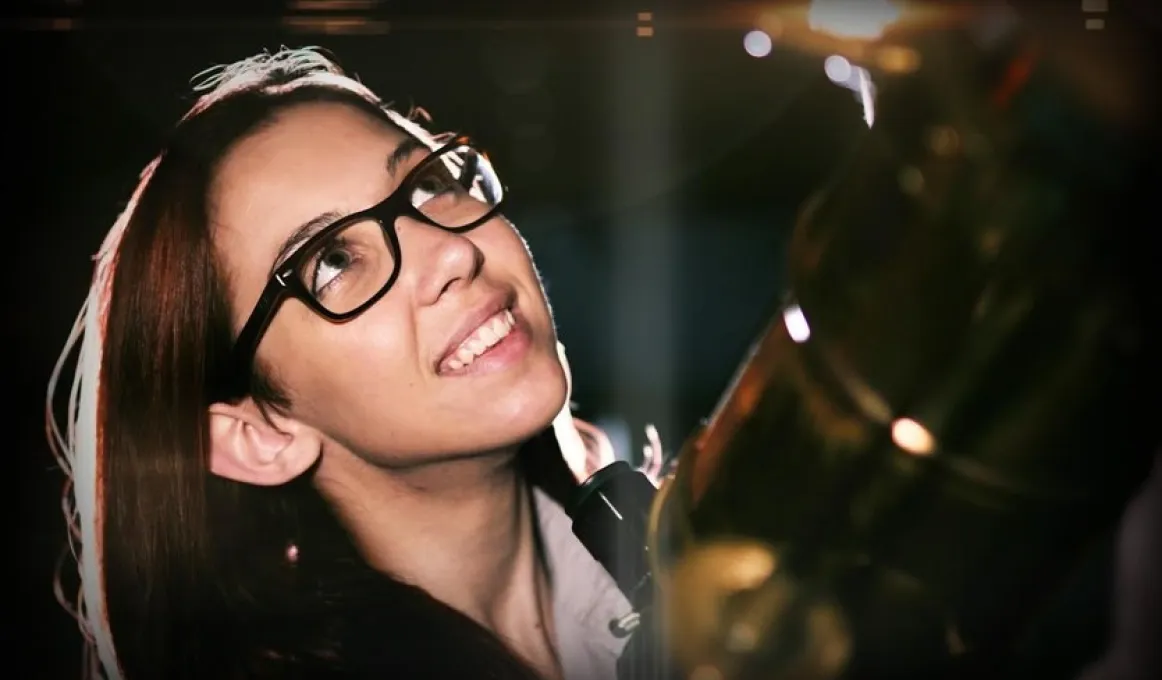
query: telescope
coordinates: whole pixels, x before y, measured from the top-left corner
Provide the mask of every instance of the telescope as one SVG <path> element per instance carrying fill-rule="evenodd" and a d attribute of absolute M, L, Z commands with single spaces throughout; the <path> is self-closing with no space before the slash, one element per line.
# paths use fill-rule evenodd
<path fill-rule="evenodd" d="M 1139 151 L 1049 64 L 1020 21 L 1000 8 L 932 11 L 923 22 L 866 40 L 813 30 L 810 16 L 783 18 L 783 44 L 847 60 L 858 77 L 869 128 L 834 178 L 803 206 L 792 233 L 786 293 L 712 413 L 679 449 L 676 470 L 656 491 L 624 462 L 609 467 L 582 486 L 570 509 L 578 536 L 614 576 L 638 612 L 620 627 L 629 640 L 622 658 L 622 680 L 653 678 L 736 679 L 995 678 L 1014 673 L 1015 648 L 1093 541 L 1111 529 L 1148 472 L 1153 452 L 1138 415 L 1145 339 L 1131 290 L 1110 265 L 1108 228 Z"/>

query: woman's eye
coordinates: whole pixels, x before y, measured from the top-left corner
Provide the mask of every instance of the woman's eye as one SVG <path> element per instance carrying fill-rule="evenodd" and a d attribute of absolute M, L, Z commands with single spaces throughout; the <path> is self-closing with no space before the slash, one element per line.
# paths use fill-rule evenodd
<path fill-rule="evenodd" d="M 327 287 L 351 265 L 352 257 L 346 250 L 339 248 L 334 248 L 321 254 L 315 265 L 312 280 L 312 290 L 316 295 L 325 291 Z"/>
<path fill-rule="evenodd" d="M 456 192 L 460 189 L 458 183 L 444 173 L 429 173 L 419 179 L 413 187 L 413 204 L 417 207 L 436 197 Z"/>

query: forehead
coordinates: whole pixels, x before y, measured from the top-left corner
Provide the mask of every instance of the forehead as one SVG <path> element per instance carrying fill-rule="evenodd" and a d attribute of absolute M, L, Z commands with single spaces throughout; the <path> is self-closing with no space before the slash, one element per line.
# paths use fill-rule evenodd
<path fill-rule="evenodd" d="M 367 207 L 382 199 L 392 180 L 387 171 L 387 157 L 406 138 L 403 132 L 388 122 L 353 106 L 329 102 L 298 104 L 279 112 L 266 126 L 238 142 L 222 159 L 210 189 L 209 203 L 215 241 L 234 273 L 245 277 L 246 262 L 255 261 L 262 268 L 268 268 L 282 240 L 303 223 L 329 211 L 350 212 Z"/>

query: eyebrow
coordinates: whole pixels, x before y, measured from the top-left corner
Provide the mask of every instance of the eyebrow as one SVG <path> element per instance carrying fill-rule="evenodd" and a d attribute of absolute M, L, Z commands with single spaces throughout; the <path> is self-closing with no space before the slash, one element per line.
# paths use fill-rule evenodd
<path fill-rule="evenodd" d="M 298 226 L 281 244 L 271 267 L 270 276 L 274 275 L 276 271 L 289 256 L 294 251 L 319 231 L 345 216 L 344 213 L 331 210 L 316 216 Z M 388 154 L 385 164 L 388 174 L 394 179 L 400 168 L 417 150 L 432 150 L 427 144 L 415 137 L 408 135 Z"/>
<path fill-rule="evenodd" d="M 396 146 L 386 159 L 386 168 L 389 174 L 394 177 L 397 173 L 401 164 L 409 160 L 414 153 L 421 150 L 435 151 L 436 150 L 414 136 L 407 135 L 401 143 Z"/>

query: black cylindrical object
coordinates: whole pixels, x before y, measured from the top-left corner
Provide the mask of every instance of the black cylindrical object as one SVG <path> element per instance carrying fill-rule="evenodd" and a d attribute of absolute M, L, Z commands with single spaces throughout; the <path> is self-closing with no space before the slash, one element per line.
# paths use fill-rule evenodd
<path fill-rule="evenodd" d="M 607 570 L 635 609 L 648 608 L 653 593 L 646 554 L 647 517 L 657 489 L 644 474 L 623 461 L 617 461 L 596 472 L 576 490 L 566 511 L 573 520 L 573 532 L 587 549 Z"/>

